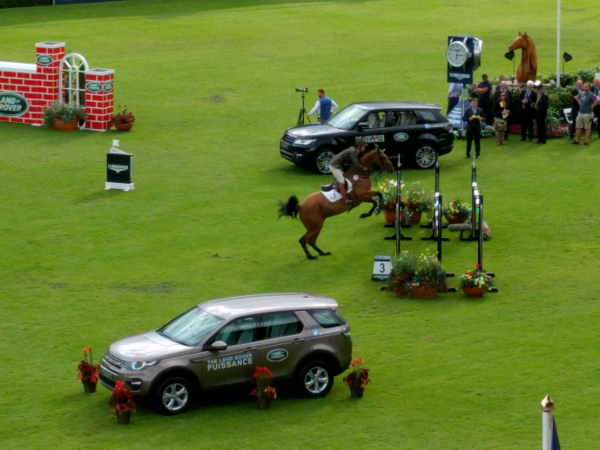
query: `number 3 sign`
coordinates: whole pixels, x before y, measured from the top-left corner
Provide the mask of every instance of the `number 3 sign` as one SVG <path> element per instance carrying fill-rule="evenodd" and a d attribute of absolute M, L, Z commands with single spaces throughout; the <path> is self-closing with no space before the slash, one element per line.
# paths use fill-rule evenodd
<path fill-rule="evenodd" d="M 374 259 L 372 274 L 372 281 L 386 281 L 389 277 L 391 273 L 391 257 L 387 256 L 377 255 Z"/>

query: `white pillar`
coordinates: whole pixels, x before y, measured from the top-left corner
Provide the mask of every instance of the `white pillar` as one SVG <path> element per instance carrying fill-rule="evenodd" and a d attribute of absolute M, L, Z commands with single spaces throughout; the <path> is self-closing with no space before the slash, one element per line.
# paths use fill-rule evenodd
<path fill-rule="evenodd" d="M 541 401 L 542 415 L 542 438 L 543 450 L 552 450 L 553 426 L 553 414 L 554 404 L 548 395 Z"/>
<path fill-rule="evenodd" d="M 560 87 L 560 72 L 561 74 L 560 67 L 561 58 L 560 51 L 560 40 L 561 18 L 561 0 L 557 0 L 557 50 L 556 73 L 556 83 L 557 87 Z"/>

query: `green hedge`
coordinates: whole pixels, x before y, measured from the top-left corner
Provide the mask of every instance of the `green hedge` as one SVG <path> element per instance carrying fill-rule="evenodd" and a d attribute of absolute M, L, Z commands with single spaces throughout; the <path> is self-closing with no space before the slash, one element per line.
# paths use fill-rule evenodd
<path fill-rule="evenodd" d="M 23 7 L 28 6 L 44 6 L 53 5 L 53 0 L 0 0 L 0 9 L 5 8 Z"/>

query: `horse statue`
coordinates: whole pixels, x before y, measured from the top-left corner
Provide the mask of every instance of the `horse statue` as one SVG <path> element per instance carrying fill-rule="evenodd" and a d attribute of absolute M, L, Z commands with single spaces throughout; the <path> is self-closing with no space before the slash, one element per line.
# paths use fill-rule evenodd
<path fill-rule="evenodd" d="M 509 51 L 513 51 L 517 49 L 522 49 L 521 62 L 517 70 L 516 77 L 518 82 L 524 84 L 530 80 L 535 81 L 537 77 L 537 54 L 534 42 L 526 33 L 519 32 L 519 36 L 515 38 L 509 46 Z"/>
<path fill-rule="evenodd" d="M 279 202 L 279 217 L 284 216 L 295 218 L 299 217 L 307 232 L 298 240 L 309 260 L 318 259 L 312 255 L 307 248 L 307 243 L 321 256 L 326 256 L 332 254 L 321 250 L 316 246 L 316 242 L 324 223 L 325 219 L 348 211 L 364 202 L 370 202 L 373 206 L 368 212 L 361 214 L 360 218 L 370 217 L 378 206 L 373 197 L 379 197 L 379 208 L 384 197 L 381 192 L 371 190 L 371 181 L 370 176 L 374 166 L 392 172 L 394 168 L 393 164 L 385 154 L 383 150 L 377 148 L 362 155 L 359 160 L 362 165 L 368 168 L 368 172 L 361 171 L 351 168 L 343 174 L 346 180 L 352 184 L 347 189 L 347 197 L 353 201 L 351 205 L 346 205 L 339 195 L 335 201 L 328 199 L 325 191 L 314 192 L 301 203 L 294 194 L 285 202 Z"/>

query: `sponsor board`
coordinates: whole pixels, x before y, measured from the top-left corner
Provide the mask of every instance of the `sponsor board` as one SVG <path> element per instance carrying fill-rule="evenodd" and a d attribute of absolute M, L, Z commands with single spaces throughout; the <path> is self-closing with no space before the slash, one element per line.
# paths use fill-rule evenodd
<path fill-rule="evenodd" d="M 287 358 L 289 354 L 287 350 L 283 349 L 274 349 L 267 354 L 267 360 L 273 362 L 279 362 L 284 360 L 287 359 Z"/>
<path fill-rule="evenodd" d="M 103 89 L 104 92 L 108 93 L 112 92 L 114 87 L 114 83 L 109 81 L 104 84 Z"/>
<path fill-rule="evenodd" d="M 368 143 L 381 143 L 385 142 L 385 135 L 375 135 L 371 136 L 366 136 L 362 138 Z"/>
<path fill-rule="evenodd" d="M 46 66 L 52 64 L 54 60 L 53 59 L 51 55 L 47 55 L 43 54 L 37 57 L 36 60 L 38 64 Z"/>
<path fill-rule="evenodd" d="M 394 136 L 394 140 L 399 142 L 403 142 L 409 139 L 409 135 L 407 133 L 401 132 L 400 133 L 396 133 Z"/>
<path fill-rule="evenodd" d="M 9 117 L 18 117 L 23 115 L 28 112 L 29 107 L 29 103 L 26 98 L 19 94 L 14 92 L 0 92 L 0 116 Z"/>
<path fill-rule="evenodd" d="M 90 91 L 91 92 L 98 92 L 102 91 L 103 88 L 101 84 L 95 81 L 91 81 L 86 84 L 86 90 Z"/>

